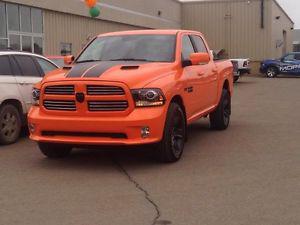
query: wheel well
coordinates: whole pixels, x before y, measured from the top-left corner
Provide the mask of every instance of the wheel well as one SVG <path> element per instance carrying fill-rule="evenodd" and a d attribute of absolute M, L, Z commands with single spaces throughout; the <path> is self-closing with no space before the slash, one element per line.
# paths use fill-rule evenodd
<path fill-rule="evenodd" d="M 269 65 L 267 68 L 267 71 L 269 68 L 273 68 L 276 69 L 277 73 L 279 72 L 279 69 L 276 65 L 272 64 L 273 65 Z"/>
<path fill-rule="evenodd" d="M 230 91 L 229 83 L 230 82 L 226 79 L 223 85 L 223 89 L 226 90 Z"/>
<path fill-rule="evenodd" d="M 181 96 L 177 95 L 173 97 L 171 101 L 172 102 L 177 103 L 182 109 L 184 113 L 185 117 L 185 119 L 187 119 L 185 107 L 183 102 L 183 98 L 182 100 Z"/>
<path fill-rule="evenodd" d="M 25 124 L 26 119 L 25 119 L 23 110 L 22 105 L 20 101 L 15 99 L 6 99 L 8 100 L 4 100 L 1 105 L 1 106 L 6 105 L 11 105 L 15 106 L 18 110 L 22 119 L 22 124 Z"/>

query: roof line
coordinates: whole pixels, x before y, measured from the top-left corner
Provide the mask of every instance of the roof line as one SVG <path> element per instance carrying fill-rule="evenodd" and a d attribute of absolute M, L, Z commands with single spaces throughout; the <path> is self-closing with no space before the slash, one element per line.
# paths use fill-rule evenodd
<path fill-rule="evenodd" d="M 294 25 L 295 23 L 294 22 L 288 14 L 282 7 L 278 2 L 277 0 L 273 0 L 274 3 L 275 1 L 275 3 L 280 9 L 287 17 Z"/>

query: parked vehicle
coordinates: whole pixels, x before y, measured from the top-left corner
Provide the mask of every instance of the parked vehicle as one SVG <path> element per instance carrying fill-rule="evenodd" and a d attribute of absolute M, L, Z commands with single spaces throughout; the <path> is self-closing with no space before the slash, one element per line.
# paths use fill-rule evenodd
<path fill-rule="evenodd" d="M 58 66 L 61 68 L 65 66 L 64 57 L 65 56 L 46 56 L 47 58 L 53 62 Z"/>
<path fill-rule="evenodd" d="M 300 52 L 291 52 L 293 53 L 289 53 L 278 59 L 269 59 L 265 60 L 261 63 L 260 72 L 266 74 L 266 77 L 270 78 L 274 78 L 278 75 L 280 74 L 287 75 L 300 75 Z"/>
<path fill-rule="evenodd" d="M 31 139 L 37 142 L 42 153 L 51 158 L 65 157 L 70 153 L 73 147 L 84 145 L 131 145 L 154 144 L 158 159 L 164 162 L 174 162 L 180 159 L 187 139 L 186 126 L 202 117 L 209 115 L 211 128 L 219 130 L 227 129 L 230 121 L 231 107 L 231 99 L 233 88 L 233 72 L 232 63 L 228 60 L 215 62 L 207 44 L 202 34 L 198 32 L 177 30 L 148 30 L 144 31 L 133 31 L 110 33 L 97 36 L 74 61 L 72 65 L 56 72 L 56 75 L 46 76 L 40 84 L 36 86 L 33 93 L 34 105 L 31 109 L 28 117 Z M 72 60 L 68 56 L 66 61 Z"/>
<path fill-rule="evenodd" d="M 241 76 L 243 76 L 245 74 L 250 74 L 251 72 L 250 64 L 250 60 L 248 59 L 231 59 L 232 65 L 233 63 L 234 71 L 234 82 L 237 82 Z"/>
<path fill-rule="evenodd" d="M 44 74 L 56 69 L 57 69 L 57 66 L 45 58 L 39 55 L 29 53 L 10 51 L 0 51 L 0 128 L 0 144 L 10 144 L 16 142 L 20 133 L 22 125 L 25 125 L 25 116 L 31 106 L 32 92 L 33 85 L 41 81 Z"/>

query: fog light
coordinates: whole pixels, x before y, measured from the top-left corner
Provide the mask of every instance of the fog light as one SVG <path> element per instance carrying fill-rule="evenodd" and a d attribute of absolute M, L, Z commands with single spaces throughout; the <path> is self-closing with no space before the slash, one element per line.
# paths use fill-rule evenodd
<path fill-rule="evenodd" d="M 29 123 L 28 126 L 30 132 L 33 133 L 35 132 L 35 126 L 36 128 L 35 124 Z"/>
<path fill-rule="evenodd" d="M 141 130 L 141 136 L 142 138 L 146 138 L 149 137 L 150 133 L 150 128 L 148 127 L 143 127 Z"/>

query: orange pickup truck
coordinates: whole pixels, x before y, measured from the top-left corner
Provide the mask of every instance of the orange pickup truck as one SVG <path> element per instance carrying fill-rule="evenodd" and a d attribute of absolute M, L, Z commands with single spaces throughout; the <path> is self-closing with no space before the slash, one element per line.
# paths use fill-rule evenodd
<path fill-rule="evenodd" d="M 153 144 L 158 159 L 164 162 L 175 162 L 181 158 L 187 137 L 186 126 L 202 117 L 209 116 L 211 129 L 224 130 L 229 126 L 231 110 L 231 99 L 233 88 L 233 67 L 230 61 L 214 61 L 213 56 L 202 34 L 194 31 L 174 30 L 141 30 L 110 33 L 100 35 L 94 38 L 83 50 L 76 59 L 69 57 L 65 58 L 69 65 L 48 74 L 33 90 L 33 105 L 28 116 L 28 121 L 31 139 L 37 142 L 42 153 L 48 157 L 53 158 L 65 157 L 70 153 L 73 147 L 80 146 L 111 145 L 130 145 Z"/>

